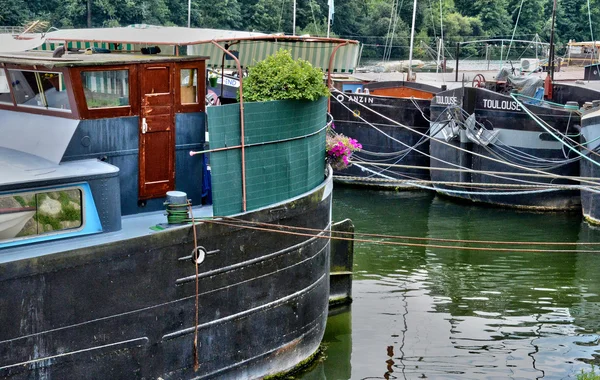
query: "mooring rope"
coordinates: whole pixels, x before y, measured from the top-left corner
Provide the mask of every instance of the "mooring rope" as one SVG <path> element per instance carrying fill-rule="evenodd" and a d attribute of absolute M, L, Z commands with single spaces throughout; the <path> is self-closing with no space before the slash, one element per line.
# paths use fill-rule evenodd
<path fill-rule="evenodd" d="M 562 179 L 564 176 L 558 174 L 550 173 L 535 169 L 500 160 L 462 148 L 441 140 L 435 140 L 442 144 L 453 148 L 490 161 L 503 164 L 509 166 L 526 171 L 544 174 L 547 174 L 551 177 L 558 179 Z M 361 103 L 354 101 L 349 95 L 338 90 L 332 87 L 331 92 L 338 93 L 360 106 L 369 110 L 373 113 L 394 124 L 402 127 L 410 131 L 423 136 L 427 135 L 410 127 L 396 121 L 372 109 Z M 408 147 L 408 145 L 401 141 L 392 137 L 370 123 L 363 118 L 359 116 L 358 117 L 370 126 L 394 141 Z M 459 165 L 448 162 L 415 149 L 418 152 L 437 161 L 444 163 L 448 165 L 465 169 L 468 169 Z M 483 172 L 479 174 L 489 175 L 493 177 L 520 182 L 526 182 L 519 180 L 490 174 Z M 350 111 L 353 111 L 336 97 L 334 97 L 341 105 Z M 475 170 L 469 169 L 472 173 L 479 173 Z M 590 182 L 588 181 L 580 181 L 583 182 Z M 597 183 L 590 183 L 593 185 Z"/>
<path fill-rule="evenodd" d="M 580 250 L 576 249 L 572 250 L 542 249 L 518 248 L 501 248 L 458 246 L 431 244 L 410 243 L 406 242 L 386 241 L 380 241 L 369 239 L 360 239 L 336 236 L 336 237 L 312 234 L 303 232 L 289 231 L 281 231 L 288 226 L 274 225 L 276 228 L 245 225 L 232 221 L 234 223 L 213 219 L 205 219 L 204 222 L 226 226 L 280 234 L 305 237 L 345 241 L 350 241 L 362 243 L 397 246 L 447 249 L 458 250 L 483 251 L 488 252 L 516 252 L 539 253 L 600 253 L 600 250 Z M 526 243 L 524 244 L 532 245 L 532 243 Z M 571 243 L 566 243 L 563 245 L 568 245 Z M 329 231 L 337 233 L 337 231 Z"/>
<path fill-rule="evenodd" d="M 195 285 L 195 323 L 194 334 L 193 349 L 194 371 L 198 371 L 199 367 L 198 340 L 199 312 L 199 276 L 198 249 L 198 245 L 196 225 L 191 202 L 188 199 L 188 208 L 191 220 L 193 232 L 194 242 L 194 252 L 192 255 L 194 262 L 196 278 Z"/>
<path fill-rule="evenodd" d="M 459 243 L 470 243 L 496 245 L 600 245 L 600 242 L 579 243 L 567 242 L 538 242 L 508 241 L 471 240 L 461 239 L 431 238 L 432 237 L 417 237 L 397 235 L 378 234 L 357 232 L 331 231 L 328 232 L 344 235 L 358 235 L 368 237 L 403 240 L 431 241 Z M 313 228 L 283 225 L 263 222 L 249 221 L 244 219 L 233 217 L 214 217 L 212 218 L 229 220 L 243 224 L 253 224 L 263 226 L 314 232 L 320 233 L 324 230 Z"/>

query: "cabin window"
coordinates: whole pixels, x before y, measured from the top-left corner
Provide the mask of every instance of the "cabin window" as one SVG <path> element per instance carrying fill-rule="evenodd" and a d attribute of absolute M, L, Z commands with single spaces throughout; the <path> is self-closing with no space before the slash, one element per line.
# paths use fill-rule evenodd
<path fill-rule="evenodd" d="M 0 103 L 6 103 L 12 105 L 13 103 L 12 98 L 10 92 L 9 82 L 8 81 L 4 70 L 0 68 Z"/>
<path fill-rule="evenodd" d="M 129 70 L 107 70 L 105 71 L 85 71 L 81 73 L 82 84 L 88 109 L 120 107 L 125 106 L 129 106 L 130 102 L 129 97 Z"/>
<path fill-rule="evenodd" d="M 83 224 L 82 201 L 82 191 L 78 188 L 40 192 L 31 192 L 0 196 L 0 222 L 0 242 L 15 239 L 79 229 Z"/>
<path fill-rule="evenodd" d="M 198 102 L 197 80 L 198 74 L 198 70 L 194 68 L 187 68 L 185 69 L 181 69 L 180 73 L 181 83 L 180 82 L 181 90 L 181 104 L 197 104 Z"/>
<path fill-rule="evenodd" d="M 54 72 L 31 71 L 19 70 L 9 70 L 10 79 L 17 105 L 31 107 L 67 111 L 71 109 L 62 73 Z"/>

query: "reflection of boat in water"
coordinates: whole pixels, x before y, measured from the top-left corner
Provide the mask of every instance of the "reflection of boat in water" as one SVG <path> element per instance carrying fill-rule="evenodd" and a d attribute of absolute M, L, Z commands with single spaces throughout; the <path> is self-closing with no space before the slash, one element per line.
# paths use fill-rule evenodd
<path fill-rule="evenodd" d="M 259 114 L 275 117 L 276 105 L 264 112 L 259 103 L 246 104 L 246 120 L 255 122 L 255 127 L 245 126 L 255 145 L 246 147 L 245 153 L 271 165 L 266 179 L 263 166 L 253 171 L 253 163 L 247 162 L 246 185 L 250 191 L 242 196 L 240 147 L 211 154 L 213 206 L 201 204 L 210 190 L 204 182 L 208 169 L 202 156 L 190 157 L 190 150 L 205 150 L 205 121 L 210 118 L 212 148 L 239 144 L 239 117 L 218 118 L 239 112 L 238 105 L 204 108 L 206 58 L 115 54 L 69 55 L 58 59 L 40 51 L 1 56 L 0 79 L 26 72 L 35 80 L 28 83 L 40 102 L 23 106 L 14 86 L 0 96 L 0 118 L 3 130 L 0 152 L 0 199 L 21 204 L 38 203 L 34 217 L 37 227 L 25 235 L 0 240 L 0 289 L 4 313 L 0 313 L 0 378 L 53 378 L 69 379 L 135 376 L 146 378 L 193 378 L 200 377 L 257 378 L 286 371 L 311 356 L 320 344 L 327 316 L 329 281 L 329 242 L 326 238 L 331 219 L 332 174 L 325 171 L 323 155 L 325 141 L 326 99 L 311 103 L 311 123 L 302 116 L 307 110 L 296 108 L 298 118 L 305 122 L 303 131 L 290 124 L 288 114 L 279 115 L 269 134 L 257 136 L 266 130 Z M 311 236 L 294 236 L 244 228 L 240 222 L 225 226 L 212 216 L 234 215 L 241 220 L 317 229 Z M 64 102 L 56 108 L 45 97 L 45 74 L 60 76 Z M 185 222 L 168 224 L 164 214 L 165 195 L 176 188 L 188 194 L 175 193 L 168 210 L 170 217 Z M 285 130 L 287 140 L 273 142 L 270 137 Z M 296 152 L 286 157 L 275 156 L 285 148 Z M 280 176 L 294 167 L 294 178 Z M 101 30 L 92 30 L 99 38 L 105 36 Z M 87 33 L 77 31 L 69 41 Z M 302 186 L 291 181 L 301 177 Z M 185 28 L 180 37 L 192 32 Z"/>
<path fill-rule="evenodd" d="M 578 183 L 572 179 L 579 176 L 579 156 L 576 152 L 578 141 L 580 118 L 580 105 L 591 99 L 600 98 L 600 92 L 573 85 L 554 84 L 552 102 L 544 101 L 542 96 L 544 92 L 542 81 L 531 78 L 526 87 L 532 92 L 521 95 L 512 93 L 508 82 L 485 83 L 486 88 L 463 88 L 441 92 L 432 100 L 431 113 L 432 125 L 430 147 L 432 158 L 431 162 L 432 172 L 431 176 L 439 193 L 474 201 L 505 206 L 549 210 L 579 209 L 580 205 L 579 189 L 572 187 Z"/>
<path fill-rule="evenodd" d="M 427 138 L 423 136 L 429 129 L 429 110 L 431 99 L 441 89 L 436 87 L 414 82 L 395 81 L 391 82 L 352 83 L 342 82 L 338 86 L 340 91 L 332 93 L 331 111 L 335 125 L 335 132 L 357 139 L 364 147 L 352 155 L 353 165 L 343 170 L 334 172 L 336 181 L 351 184 L 384 187 L 397 187 L 399 180 L 429 179 L 429 150 Z M 403 165 L 412 167 L 398 167 Z M 416 133 L 411 128 L 422 134 Z"/>

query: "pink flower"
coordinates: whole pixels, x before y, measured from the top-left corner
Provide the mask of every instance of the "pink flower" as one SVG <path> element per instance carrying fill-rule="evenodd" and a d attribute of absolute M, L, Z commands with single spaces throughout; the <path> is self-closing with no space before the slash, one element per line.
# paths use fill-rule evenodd
<path fill-rule="evenodd" d="M 332 135 L 328 134 L 326 140 L 326 153 L 327 161 L 334 169 L 339 170 L 345 169 L 350 163 L 350 158 L 355 150 L 356 151 L 362 149 L 362 145 L 355 139 L 347 137 L 341 134 Z"/>

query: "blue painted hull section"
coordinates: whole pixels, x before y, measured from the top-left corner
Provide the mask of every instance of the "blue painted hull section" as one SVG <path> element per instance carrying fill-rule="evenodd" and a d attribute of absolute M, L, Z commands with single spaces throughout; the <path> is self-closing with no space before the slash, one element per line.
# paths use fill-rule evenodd
<path fill-rule="evenodd" d="M 98 158 L 120 168 L 121 204 L 122 215 L 127 215 L 163 209 L 164 198 L 147 200 L 144 207 L 138 205 L 139 139 L 138 135 L 139 123 L 138 117 L 119 118 L 88 120 L 81 120 L 67 148 L 63 161 L 70 161 L 88 158 Z M 176 115 L 176 126 L 175 189 L 185 191 L 194 204 L 201 204 L 202 194 L 202 171 L 203 163 L 202 156 L 189 157 L 189 150 L 201 150 L 205 148 L 205 125 L 206 115 L 202 113 L 181 113 Z"/>

